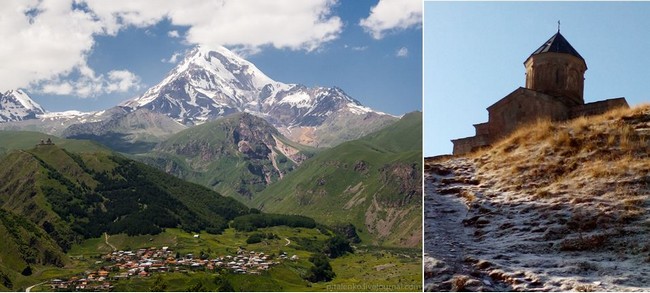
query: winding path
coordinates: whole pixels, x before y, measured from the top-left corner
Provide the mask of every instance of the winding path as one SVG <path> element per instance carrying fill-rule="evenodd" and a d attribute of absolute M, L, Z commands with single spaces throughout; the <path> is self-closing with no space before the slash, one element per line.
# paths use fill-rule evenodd
<path fill-rule="evenodd" d="M 284 245 L 287 246 L 291 244 L 291 241 L 287 238 L 284 239 L 288 242 Z"/>
<path fill-rule="evenodd" d="M 43 282 L 36 284 L 26 288 L 25 292 L 31 292 L 31 290 L 35 287 L 46 283 L 46 281 L 43 281 Z"/>
<path fill-rule="evenodd" d="M 106 245 L 110 246 L 111 247 L 113 251 L 117 251 L 117 248 L 113 245 L 108 242 L 109 235 L 108 237 L 108 235 L 105 231 L 104 235 L 105 237 L 105 241 Z"/>

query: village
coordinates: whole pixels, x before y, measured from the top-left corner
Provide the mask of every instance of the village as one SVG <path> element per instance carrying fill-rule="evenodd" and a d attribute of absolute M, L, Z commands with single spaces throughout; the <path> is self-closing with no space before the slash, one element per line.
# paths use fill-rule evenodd
<path fill-rule="evenodd" d="M 285 260 L 295 261 L 299 259 L 298 255 L 289 256 L 282 251 L 279 256 L 268 255 L 263 252 L 247 251 L 239 247 L 236 255 L 227 255 L 209 259 L 201 256 L 197 258 L 192 254 L 187 254 L 183 256 L 167 247 L 151 247 L 139 249 L 135 251 L 115 251 L 103 256 L 103 261 L 96 261 L 98 265 L 107 262 L 111 264 L 102 266 L 98 270 L 85 272 L 79 276 L 74 276 L 66 280 L 56 279 L 51 280 L 47 283 L 52 291 L 110 291 L 114 289 L 113 282 L 134 278 L 148 278 L 151 274 L 173 272 L 186 273 L 190 271 L 211 271 L 215 272 L 226 270 L 232 273 L 258 275 Z"/>

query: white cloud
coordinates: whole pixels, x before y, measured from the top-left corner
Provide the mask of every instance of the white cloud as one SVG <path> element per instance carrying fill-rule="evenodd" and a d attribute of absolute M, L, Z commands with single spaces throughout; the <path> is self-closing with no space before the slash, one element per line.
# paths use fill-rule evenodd
<path fill-rule="evenodd" d="M 418 0 L 380 0 L 378 4 L 371 9 L 369 17 L 360 20 L 359 25 L 363 27 L 365 31 L 371 34 L 373 38 L 378 39 L 383 38 L 384 34 L 389 31 L 404 29 L 420 26 L 422 21 L 422 1 Z"/>
<path fill-rule="evenodd" d="M 340 17 L 331 15 L 331 8 L 336 4 L 336 0 L 309 0 L 305 1 L 285 0 L 251 0 L 247 1 L 227 0 L 216 1 L 206 0 L 167 1 L 152 0 L 126 1 L 80 0 L 87 4 L 106 25 L 107 31 L 113 32 L 126 25 L 133 25 L 137 27 L 146 27 L 166 18 L 174 25 L 190 27 L 184 36 L 187 43 L 213 47 L 220 45 L 234 46 L 256 52 L 263 46 L 269 45 L 278 48 L 313 51 L 324 43 L 337 38 L 343 27 Z"/>
<path fill-rule="evenodd" d="M 95 36 L 104 35 L 114 36 L 126 27 L 148 28 L 166 18 L 172 25 L 188 27 L 186 33 L 180 37 L 188 44 L 215 47 L 219 45 L 234 47 L 240 52 L 257 53 L 266 45 L 284 49 L 312 51 L 319 49 L 324 43 L 337 39 L 343 28 L 343 23 L 339 17 L 332 14 L 332 9 L 336 4 L 336 0 L 277 0 L 273 1 L 261 0 L 238 1 L 234 0 L 197 0 L 175 1 L 144 0 L 134 1 L 78 0 L 3 0 L 3 7 L 0 12 L 0 89 L 35 88 L 44 92 L 74 94 L 90 96 L 113 89 L 109 87 L 111 75 L 95 77 L 89 73 L 78 74 L 87 69 L 87 60 L 95 44 Z M 75 73 L 80 76 L 74 80 Z M 176 33 L 168 32 L 171 37 Z"/>
<path fill-rule="evenodd" d="M 178 31 L 176 30 L 171 30 L 173 31 L 169 31 L 167 35 L 172 38 L 179 38 L 180 36 Z"/>
<path fill-rule="evenodd" d="M 354 51 L 364 51 L 368 49 L 368 46 L 351 46 L 347 44 L 345 44 L 342 46 L 346 49 L 350 49 Z"/>
<path fill-rule="evenodd" d="M 404 47 L 402 47 L 396 51 L 396 55 L 397 57 L 401 57 L 403 58 L 408 56 L 408 48 Z"/>
<path fill-rule="evenodd" d="M 74 90 L 74 86 L 73 86 L 68 82 L 60 82 L 58 83 L 49 83 L 42 85 L 42 87 L 36 92 L 59 95 L 70 95 Z"/>
<path fill-rule="evenodd" d="M 13 89 L 27 86 L 34 81 L 47 80 L 72 71 L 83 63 L 90 51 L 94 43 L 93 35 L 102 33 L 102 27 L 90 14 L 80 10 L 72 9 L 72 1 L 6 0 L 3 4 L 3 9 L 0 9 L 0 38 L 2 42 L 0 46 L 0 89 Z M 25 11 L 39 11 L 35 14 L 25 15 Z"/>
<path fill-rule="evenodd" d="M 127 70 L 113 70 L 108 73 L 108 79 L 105 83 L 106 92 L 110 93 L 113 92 L 127 92 L 132 89 L 136 89 L 140 87 L 140 79 L 136 75 L 131 72 Z"/>
<path fill-rule="evenodd" d="M 178 62 L 178 58 L 183 56 L 182 55 L 181 53 L 175 53 L 168 59 L 162 59 L 161 61 L 165 63 L 170 63 L 174 64 Z"/>
<path fill-rule="evenodd" d="M 83 64 L 69 74 L 59 76 L 32 85 L 31 91 L 38 93 L 52 94 L 57 95 L 74 95 L 83 98 L 106 94 L 121 92 L 127 92 L 131 90 L 140 88 L 140 78 L 128 70 L 113 70 L 107 73 L 107 78 L 103 75 L 96 76 L 95 72 L 87 66 Z M 76 75 L 72 79 L 70 75 Z"/>

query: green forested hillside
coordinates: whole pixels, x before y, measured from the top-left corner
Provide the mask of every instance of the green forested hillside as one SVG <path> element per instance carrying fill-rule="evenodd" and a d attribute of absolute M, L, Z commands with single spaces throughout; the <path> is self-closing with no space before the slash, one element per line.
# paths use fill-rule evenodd
<path fill-rule="evenodd" d="M 32 145 L 27 150 L 20 147 L 41 134 L 13 133 L 14 143 L 5 145 L 9 151 L 0 157 L 0 237 L 2 241 L 0 256 L 0 289 L 13 290 L 14 281 L 24 283 L 29 272 L 24 270 L 28 267 L 64 266 L 68 260 L 64 253 L 75 244 L 87 238 L 99 237 L 105 232 L 112 234 L 124 233 L 129 235 L 156 234 L 167 228 L 181 228 L 187 231 L 197 231 L 204 230 L 210 233 L 219 233 L 227 228 L 228 222 L 236 217 L 255 212 L 233 199 L 219 194 L 197 184 L 189 183 L 148 166 L 111 152 L 71 152 L 61 146 L 70 146 L 74 149 L 83 149 L 88 143 L 52 139 L 62 145 Z"/>
<path fill-rule="evenodd" d="M 0 290 L 4 291 L 11 290 L 15 290 L 18 285 L 16 279 L 28 277 L 32 274 L 33 267 L 38 265 L 62 267 L 69 261 L 67 257 L 46 232 L 27 219 L 23 217 L 4 210 L 0 209 L 0 252 Z"/>
<path fill-rule="evenodd" d="M 8 167 L 1 171 L 0 195 L 2 193 L 2 207 L 28 215 L 40 213 L 45 216 L 31 219 L 43 224 L 42 219 L 63 220 L 74 234 L 89 237 L 96 237 L 103 232 L 137 234 L 158 233 L 162 228 L 179 226 L 192 231 L 208 228 L 218 231 L 226 227 L 228 220 L 248 212 L 248 208 L 230 198 L 223 197 L 203 187 L 188 183 L 142 164 L 114 154 L 102 152 L 92 153 L 73 153 L 54 145 L 41 145 L 29 150 L 20 150 L 11 152 L 0 161 L 0 166 Z M 66 241 L 60 240 L 63 249 L 67 246 Z"/>
<path fill-rule="evenodd" d="M 280 181 L 264 190 L 253 202 L 259 208 L 267 212 L 300 214 L 315 218 L 317 221 L 332 225 L 354 224 L 363 239 L 371 243 L 386 245 L 415 247 L 421 245 L 421 213 L 422 156 L 421 147 L 422 117 L 420 112 L 406 114 L 401 120 L 381 130 L 354 141 L 347 142 L 318 154 Z"/>
<path fill-rule="evenodd" d="M 281 179 L 314 153 L 315 149 L 291 142 L 279 133 L 276 129 L 263 119 L 246 113 L 239 113 L 184 130 L 157 145 L 152 152 L 134 158 L 172 174 L 180 178 L 206 186 L 224 195 L 231 196 L 247 204 L 254 196 L 268 185 Z"/>

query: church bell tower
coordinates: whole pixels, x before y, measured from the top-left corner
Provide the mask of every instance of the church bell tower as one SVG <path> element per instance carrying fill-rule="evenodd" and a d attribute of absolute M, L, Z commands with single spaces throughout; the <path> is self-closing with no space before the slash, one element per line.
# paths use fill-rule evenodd
<path fill-rule="evenodd" d="M 558 25 L 558 32 L 554 35 L 540 47 L 529 56 L 524 63 L 526 70 L 526 88 L 560 98 L 568 106 L 582 105 L 584 102 L 583 94 L 584 88 L 584 74 L 587 69 L 586 62 L 560 33 Z"/>

